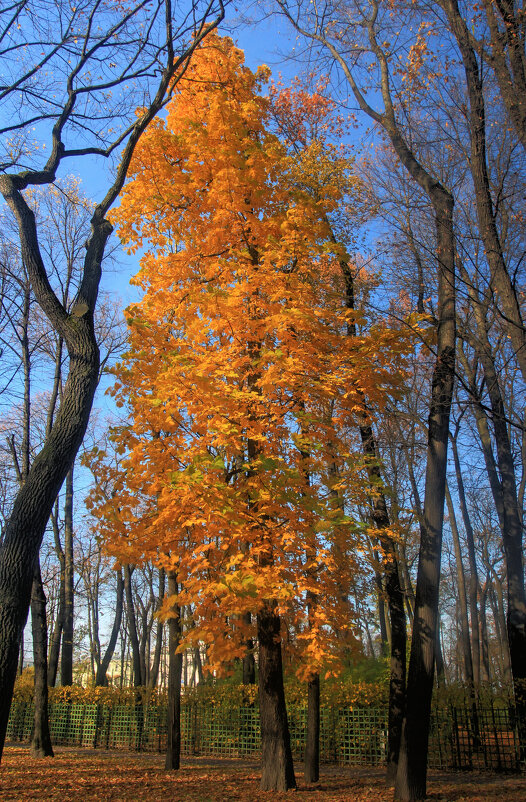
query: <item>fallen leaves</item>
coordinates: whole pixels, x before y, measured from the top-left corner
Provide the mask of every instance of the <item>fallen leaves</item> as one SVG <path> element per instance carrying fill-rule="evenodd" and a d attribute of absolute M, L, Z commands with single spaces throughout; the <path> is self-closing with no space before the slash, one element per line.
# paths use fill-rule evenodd
<path fill-rule="evenodd" d="M 33 759 L 27 746 L 6 746 L 3 754 L 0 782 L 0 798 L 5 802 L 33 802 L 36 798 L 42 802 L 138 802 L 146 799 L 150 802 L 248 802 L 291 800 L 291 794 L 259 791 L 259 771 L 254 763 L 235 760 L 223 760 L 182 756 L 183 767 L 177 772 L 164 771 L 164 759 L 162 755 L 143 754 L 58 747 L 54 758 Z M 378 768 L 322 766 L 322 778 L 318 784 L 306 785 L 298 775 L 298 797 L 308 802 L 392 802 L 393 790 L 385 787 L 383 770 Z M 526 777 L 514 775 L 478 774 L 450 774 L 430 772 L 429 797 L 430 802 L 518 802 L 526 797 Z"/>

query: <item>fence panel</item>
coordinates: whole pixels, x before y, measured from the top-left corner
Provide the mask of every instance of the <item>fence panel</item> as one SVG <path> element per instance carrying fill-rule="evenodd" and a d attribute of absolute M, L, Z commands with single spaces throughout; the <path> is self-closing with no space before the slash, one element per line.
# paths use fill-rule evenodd
<path fill-rule="evenodd" d="M 513 709 L 492 707 L 487 708 L 455 707 L 433 711 L 431 722 L 428 766 L 441 769 L 479 769 L 517 771 L 521 769 L 518 733 Z M 98 748 L 164 752 L 167 740 L 167 705 L 124 705 L 51 703 L 49 709 L 51 738 L 54 744 Z M 191 702 L 183 703 L 181 711 L 181 750 L 183 754 L 207 755 L 221 757 L 257 757 L 260 749 L 259 711 L 257 705 L 238 707 Z M 387 746 L 387 713 L 386 709 L 364 708 L 346 709 L 324 708 L 320 712 L 320 758 L 322 762 L 344 765 L 378 765 L 385 762 Z M 33 704 L 21 701 L 13 701 L 6 736 L 8 741 L 28 742 L 31 737 L 33 718 Z M 302 760 L 306 739 L 306 708 L 290 707 L 288 711 L 292 753 L 296 760 Z"/>

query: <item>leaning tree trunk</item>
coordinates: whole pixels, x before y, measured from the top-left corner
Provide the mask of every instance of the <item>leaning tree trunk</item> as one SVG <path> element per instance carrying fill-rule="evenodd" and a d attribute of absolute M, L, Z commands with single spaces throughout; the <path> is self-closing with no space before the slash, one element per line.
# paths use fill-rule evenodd
<path fill-rule="evenodd" d="M 29 608 L 33 576 L 43 535 L 56 497 L 72 464 L 85 432 L 98 379 L 99 356 L 93 328 L 93 316 L 89 314 L 75 319 L 73 323 L 67 322 L 72 334 L 69 338 L 70 367 L 61 405 L 54 426 L 40 454 L 35 458 L 23 487 L 18 492 L 10 518 L 5 528 L 0 551 L 0 752 L 3 748 L 17 666 L 19 647 Z"/>
<path fill-rule="evenodd" d="M 282 792 L 296 788 L 296 782 L 294 773 L 284 689 L 280 630 L 281 622 L 272 602 L 267 601 L 257 615 L 257 626 L 259 649 L 259 695 L 262 757 L 262 774 L 260 786 L 261 790 Z"/>
<path fill-rule="evenodd" d="M 181 618 L 181 607 L 175 603 L 172 608 L 172 613 L 168 621 L 168 641 L 169 659 L 167 745 L 165 764 L 166 770 L 176 770 L 180 768 L 181 729 L 180 724 L 181 696 L 181 685 L 183 654 L 176 651 L 179 645 L 182 633 Z M 177 573 L 171 569 L 168 573 L 168 596 L 175 596 L 178 592 Z"/>
<path fill-rule="evenodd" d="M 34 576 L 31 599 L 31 610 L 33 645 L 34 663 L 34 719 L 30 750 L 33 757 L 47 757 L 54 755 L 50 735 L 48 713 L 47 647 L 46 599 L 41 579 L 40 565 L 38 565 Z"/>

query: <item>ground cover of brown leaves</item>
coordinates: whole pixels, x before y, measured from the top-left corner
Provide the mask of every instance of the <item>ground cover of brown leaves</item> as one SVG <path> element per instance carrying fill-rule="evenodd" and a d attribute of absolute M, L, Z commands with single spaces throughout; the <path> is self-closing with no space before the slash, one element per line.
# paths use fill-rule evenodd
<path fill-rule="evenodd" d="M 162 755 L 56 747 L 56 757 L 40 760 L 32 759 L 27 746 L 6 746 L 0 770 L 0 801 L 5 802 L 103 802 L 136 802 L 146 800 L 150 802 L 254 802 L 295 799 L 300 802 L 392 802 L 393 791 L 385 787 L 383 769 L 323 766 L 320 783 L 307 786 L 301 779 L 301 766 L 296 767 L 298 789 L 297 793 L 282 794 L 259 791 L 259 771 L 256 763 L 235 760 L 183 757 L 183 766 L 179 772 L 165 772 Z M 481 773 L 456 773 L 430 772 L 428 788 L 430 802 L 526 802 L 526 776 Z"/>

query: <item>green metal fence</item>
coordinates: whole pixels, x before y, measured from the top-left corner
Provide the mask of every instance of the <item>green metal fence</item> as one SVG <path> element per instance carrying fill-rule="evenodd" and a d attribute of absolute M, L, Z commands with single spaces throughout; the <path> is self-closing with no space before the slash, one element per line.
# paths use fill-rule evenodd
<path fill-rule="evenodd" d="M 429 767 L 445 769 L 465 769 L 520 770 L 519 740 L 512 710 L 492 708 L 478 710 L 475 716 L 472 709 L 456 708 L 433 711 L 430 735 Z M 166 748 L 166 707 L 159 705 L 109 705 L 51 703 L 49 708 L 51 736 L 54 745 L 161 752 Z M 257 757 L 260 747 L 259 712 L 257 706 L 237 707 L 192 702 L 183 704 L 181 715 L 182 753 L 223 757 Z M 321 710 L 320 733 L 320 757 L 323 762 L 344 765 L 378 765 L 385 762 L 387 742 L 387 713 L 386 709 L 366 708 L 345 709 L 325 708 Z M 12 706 L 6 737 L 9 741 L 26 742 L 31 738 L 33 710 L 31 702 L 15 701 Z M 288 711 L 292 750 L 295 759 L 302 759 L 306 737 L 306 708 L 290 707 Z"/>

